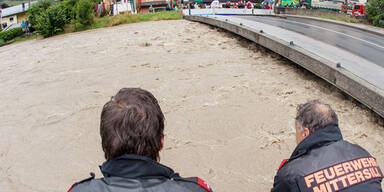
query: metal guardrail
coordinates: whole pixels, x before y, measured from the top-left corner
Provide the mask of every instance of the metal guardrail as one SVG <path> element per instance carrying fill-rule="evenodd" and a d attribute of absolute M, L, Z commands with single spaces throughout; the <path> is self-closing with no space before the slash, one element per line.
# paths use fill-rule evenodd
<path fill-rule="evenodd" d="M 269 9 L 240 9 L 222 8 L 211 8 L 207 9 L 183 9 L 183 11 L 182 11 L 184 15 L 191 15 L 189 16 L 196 15 L 241 15 L 245 14 L 252 15 L 274 15 L 273 10 Z"/>

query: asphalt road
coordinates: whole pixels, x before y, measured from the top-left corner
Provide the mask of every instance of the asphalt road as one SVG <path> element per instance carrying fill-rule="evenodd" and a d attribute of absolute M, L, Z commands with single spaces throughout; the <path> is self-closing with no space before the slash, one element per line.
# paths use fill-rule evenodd
<path fill-rule="evenodd" d="M 262 16 L 238 16 L 245 19 L 259 22 L 279 27 L 302 34 L 329 44 L 346 50 L 381 66 L 384 67 L 384 38 L 378 35 L 370 33 L 357 29 L 345 26 L 307 19 L 299 18 L 285 18 Z"/>

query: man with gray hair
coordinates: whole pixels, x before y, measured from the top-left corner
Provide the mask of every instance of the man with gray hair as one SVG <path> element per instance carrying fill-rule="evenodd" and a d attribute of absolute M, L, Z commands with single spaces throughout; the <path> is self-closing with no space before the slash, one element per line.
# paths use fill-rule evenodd
<path fill-rule="evenodd" d="M 338 118 L 336 114 L 330 106 L 317 100 L 315 100 L 298 106 L 297 113 L 295 120 L 297 146 L 290 158 L 282 162 L 275 177 L 272 192 L 333 192 L 337 191 L 350 192 L 354 192 L 367 191 L 371 192 L 382 191 L 381 186 L 381 182 L 383 175 L 375 159 L 365 150 L 361 147 L 350 143 L 344 140 L 338 125 Z"/>

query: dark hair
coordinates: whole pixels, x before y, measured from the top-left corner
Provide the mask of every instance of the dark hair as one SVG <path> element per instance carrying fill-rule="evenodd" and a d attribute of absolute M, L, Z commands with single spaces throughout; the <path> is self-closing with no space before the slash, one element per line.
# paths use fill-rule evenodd
<path fill-rule="evenodd" d="M 307 128 L 309 129 L 311 133 L 319 129 L 324 127 L 330 123 L 333 122 L 338 123 L 338 118 L 336 114 L 333 110 L 330 105 L 321 102 L 317 100 L 313 100 L 308 102 L 304 104 L 300 104 L 297 109 L 296 122 L 300 125 L 301 129 L 300 131 L 302 131 L 303 127 Z"/>
<path fill-rule="evenodd" d="M 164 128 L 164 116 L 156 98 L 148 91 L 138 88 L 123 88 L 108 102 L 104 106 L 101 114 L 100 131 L 102 142 L 102 146 L 106 159 L 110 160 L 125 154 L 134 154 L 148 157 L 154 160 L 159 160 L 159 152 L 162 147 L 162 140 L 164 136 L 163 132 Z"/>

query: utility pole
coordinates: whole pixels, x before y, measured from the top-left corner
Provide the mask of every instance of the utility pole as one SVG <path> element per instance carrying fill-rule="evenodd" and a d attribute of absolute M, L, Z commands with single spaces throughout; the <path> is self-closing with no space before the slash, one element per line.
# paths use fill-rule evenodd
<path fill-rule="evenodd" d="M 342 7 L 341 12 L 347 14 L 348 10 L 348 0 L 346 0 L 344 1 L 344 5 L 342 5 Z"/>
<path fill-rule="evenodd" d="M 131 10 L 132 14 L 136 14 L 136 9 L 135 0 L 130 0 L 131 6 Z"/>
<path fill-rule="evenodd" d="M 0 30 L 1 32 L 3 28 L 2 19 L 2 9 L 0 6 Z"/>
<path fill-rule="evenodd" d="M 116 6 L 116 10 L 117 16 L 119 14 L 118 7 L 117 0 L 114 0 Z"/>

